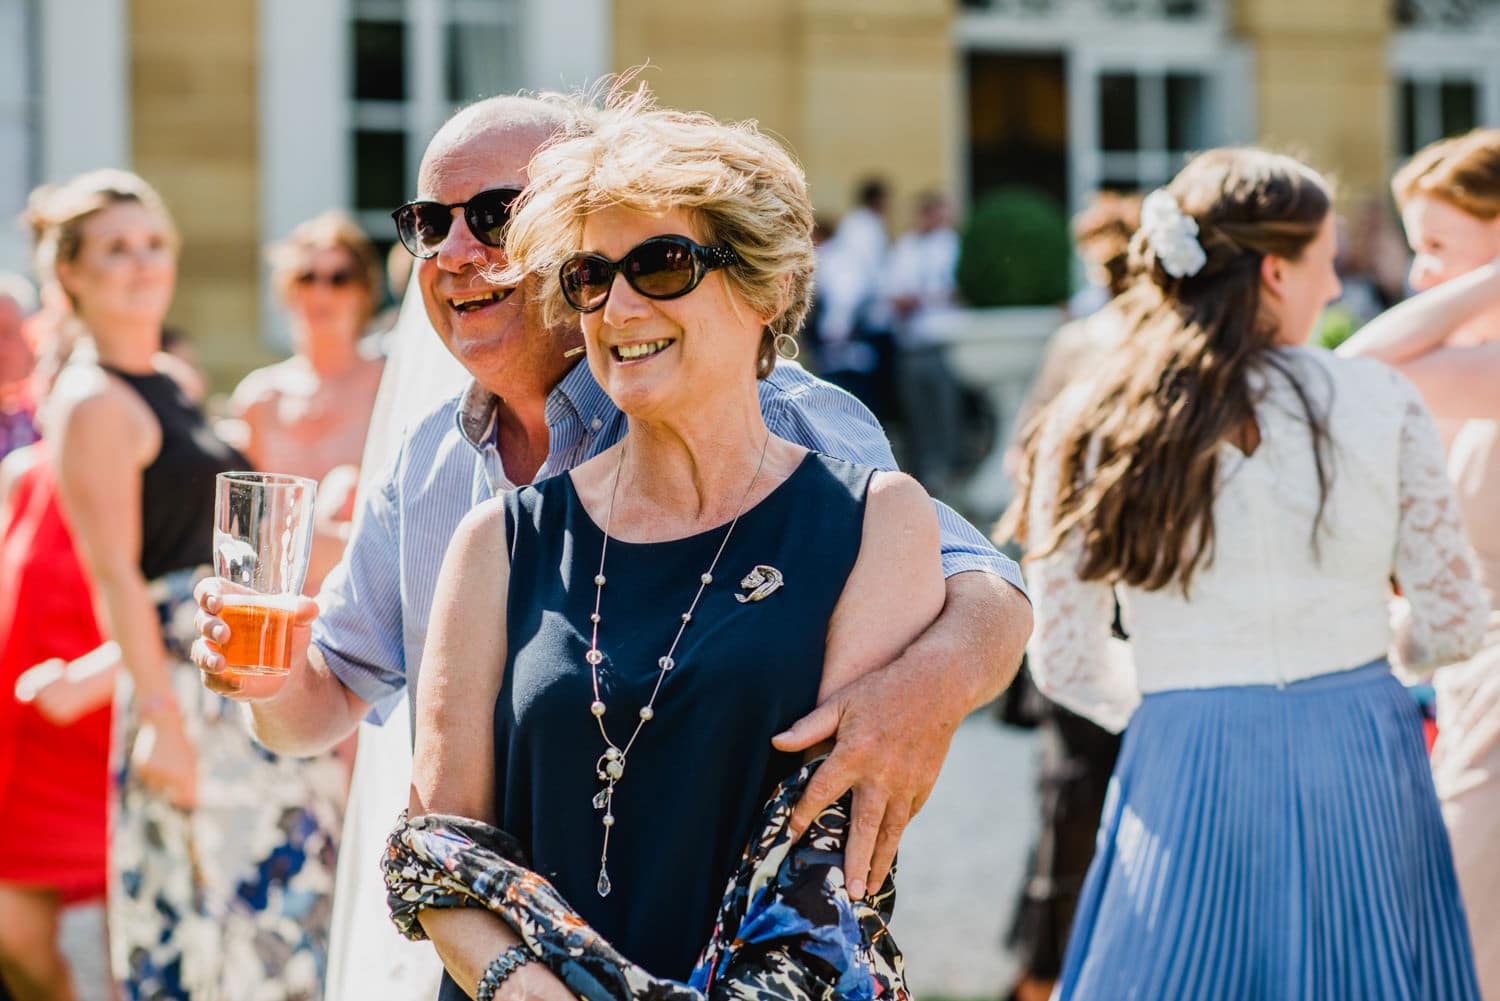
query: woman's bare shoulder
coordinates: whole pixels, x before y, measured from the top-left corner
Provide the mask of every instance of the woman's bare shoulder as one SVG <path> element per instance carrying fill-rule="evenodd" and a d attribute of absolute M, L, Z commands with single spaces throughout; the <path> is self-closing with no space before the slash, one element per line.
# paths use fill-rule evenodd
<path fill-rule="evenodd" d="M 85 363 L 66 366 L 54 385 L 43 409 L 41 420 L 60 463 L 65 467 L 67 455 L 101 457 L 105 454 L 127 456 L 140 466 L 149 463 L 160 447 L 160 425 L 148 405 L 127 385 L 95 365 Z"/>
<path fill-rule="evenodd" d="M 871 517 L 886 519 L 899 519 L 904 515 L 925 514 L 932 510 L 932 499 L 920 482 L 910 475 L 899 471 L 878 470 L 873 474 L 869 488 L 867 523 Z"/>
<path fill-rule="evenodd" d="M 252 407 L 272 402 L 284 392 L 289 380 L 293 379 L 299 371 L 296 358 L 290 358 L 252 370 L 244 376 L 235 388 L 231 396 L 231 405 L 240 412 Z"/>
<path fill-rule="evenodd" d="M 89 363 L 75 363 L 65 367 L 54 384 L 45 404 L 44 412 L 49 428 L 60 429 L 72 421 L 92 422 L 125 418 L 134 422 L 151 417 L 149 409 L 136 393 L 120 380 L 111 377 L 103 368 Z"/>
<path fill-rule="evenodd" d="M 475 506 L 462 519 L 449 542 L 447 561 L 453 571 L 461 576 L 474 573 L 484 576 L 507 570 L 509 565 L 509 548 L 507 540 L 505 499 L 508 494 L 502 493 Z"/>
<path fill-rule="evenodd" d="M 940 537 L 935 508 L 931 497 L 916 479 L 905 473 L 879 470 L 872 477 L 868 492 L 861 550 L 861 562 L 868 563 L 868 554 L 880 554 L 883 558 L 902 563 L 914 553 L 930 546 L 936 561 L 940 552 Z"/>

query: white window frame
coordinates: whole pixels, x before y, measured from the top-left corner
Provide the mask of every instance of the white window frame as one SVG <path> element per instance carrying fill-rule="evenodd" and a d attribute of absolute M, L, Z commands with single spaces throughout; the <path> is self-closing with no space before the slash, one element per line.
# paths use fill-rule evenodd
<path fill-rule="evenodd" d="M 37 133 L 38 129 L 38 68 L 34 62 L 38 48 L 34 41 L 39 33 L 40 3 L 36 0 L 22 0 L 0 6 L 0 81 L 0 137 L 5 137 L 6 155 L 0 174 L 0 214 L 13 219 L 24 207 L 28 193 L 38 179 Z M 18 225 L 0 226 L 0 271 L 26 271 L 28 241 Z"/>
<path fill-rule="evenodd" d="M 564 90 L 580 88 L 609 72 L 612 56 L 612 3 L 604 0 L 354 0 L 346 16 L 345 32 L 356 16 L 356 9 L 385 8 L 391 20 L 403 20 L 406 26 L 407 98 L 402 102 L 349 99 L 349 158 L 352 154 L 353 131 L 363 128 L 404 132 L 409 176 L 413 178 L 429 138 L 456 107 L 447 94 L 446 31 L 451 22 L 505 25 L 519 32 L 520 63 L 509 84 L 525 90 Z M 387 233 L 392 226 L 385 210 L 364 210 L 357 217 L 370 233 Z"/>
<path fill-rule="evenodd" d="M 1417 149 L 1441 137 L 1440 109 L 1435 105 L 1436 85 L 1447 82 L 1472 82 L 1477 92 L 1476 120 L 1478 125 L 1500 125 L 1500 11 L 1490 10 L 1482 13 L 1476 24 L 1465 26 L 1420 25 L 1400 29 L 1393 33 L 1388 49 L 1387 61 L 1393 87 L 1409 82 L 1421 85 L 1432 97 L 1418 105 Z M 1393 145 L 1400 147 L 1400 122 L 1392 131 Z M 1393 154 L 1399 158 L 1413 152 L 1394 147 Z M 1400 101 L 1392 101 L 1396 112 L 1400 114 Z"/>
<path fill-rule="evenodd" d="M 442 23 L 437 0 L 410 0 L 407 42 L 408 101 L 402 102 L 359 102 L 351 94 L 353 0 L 260 0 L 260 66 L 261 243 L 284 237 L 294 225 L 332 206 L 353 210 L 353 132 L 361 123 L 405 129 L 408 164 L 414 185 L 416 165 L 430 136 L 452 110 L 445 96 Z M 529 89 L 565 89 L 579 87 L 610 71 L 612 60 L 612 0 L 517 0 L 523 55 L 521 85 Z M 263 323 L 267 344 L 284 349 L 288 342 L 286 327 L 267 277 L 262 283 Z M 372 236 L 391 238 L 394 226 L 385 211 L 369 209 L 356 217 Z M 494 7 L 490 0 L 463 0 L 466 6 Z"/>
<path fill-rule="evenodd" d="M 1222 37 L 1204 37 L 1177 44 L 1143 38 L 1132 44 L 1115 40 L 1081 45 L 1069 60 L 1070 189 L 1075 212 L 1109 179 L 1133 177 L 1141 189 L 1164 185 L 1184 164 L 1186 155 L 1198 150 L 1169 148 L 1166 114 L 1166 78 L 1174 73 L 1202 77 L 1207 89 L 1207 129 L 1202 146 L 1210 147 L 1254 138 L 1253 69 L 1247 50 Z M 1101 146 L 1099 79 L 1108 75 L 1134 75 L 1137 81 L 1138 145 L 1136 151 L 1106 151 Z"/>
<path fill-rule="evenodd" d="M 28 165 L 23 175 L 0 178 L 0 183 L 12 187 L 6 196 L 7 207 L 17 205 L 35 183 L 62 181 L 89 169 L 131 166 L 127 0 L 12 0 L 5 4 L 5 19 L 0 25 L 0 50 L 18 66 L 25 66 L 23 94 L 4 97 L 4 113 L 28 123 L 19 133 L 26 148 L 21 155 Z M 0 225 L 0 269 L 29 269 L 29 242 L 16 226 Z"/>
<path fill-rule="evenodd" d="M 379 19 L 405 24 L 406 99 L 399 101 L 366 100 L 349 96 L 349 128 L 347 136 L 346 169 L 352 182 L 355 132 L 363 129 L 402 133 L 408 177 L 413 179 L 427 141 L 454 108 L 446 95 L 445 32 L 450 21 L 449 10 L 457 6 L 462 9 L 465 21 L 523 26 L 526 15 L 524 0 L 478 3 L 468 0 L 355 0 L 350 6 L 344 29 L 347 34 L 355 20 L 377 20 L 368 14 L 382 14 Z M 384 235 L 392 228 L 387 209 L 363 209 L 355 216 L 369 234 Z"/>
<path fill-rule="evenodd" d="M 1206 0 L 1202 14 L 1190 19 L 1142 15 L 1109 16 L 1100 0 L 1058 0 L 1050 10 L 1040 13 L 994 10 L 967 10 L 957 19 L 954 38 L 962 51 L 1061 53 L 1064 61 L 1067 95 L 1069 176 L 1067 186 L 1070 212 L 1080 211 L 1105 179 L 1123 173 L 1167 179 L 1180 167 L 1181 151 L 1166 150 L 1167 125 L 1163 117 L 1165 77 L 1172 72 L 1201 75 L 1208 81 L 1210 143 L 1247 139 L 1255 135 L 1254 62 L 1248 47 L 1231 39 L 1226 0 Z M 1105 152 L 1100 144 L 1098 80 L 1103 74 L 1135 74 L 1145 85 L 1138 89 L 1139 149 L 1133 153 Z M 959 128 L 953 189 L 968 195 L 968 154 L 966 132 Z M 967 88 L 959 87 L 960 120 L 966 118 Z"/>

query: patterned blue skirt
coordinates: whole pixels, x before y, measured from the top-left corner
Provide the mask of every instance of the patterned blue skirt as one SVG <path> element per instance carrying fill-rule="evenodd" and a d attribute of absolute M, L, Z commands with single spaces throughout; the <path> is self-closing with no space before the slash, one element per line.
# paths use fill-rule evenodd
<path fill-rule="evenodd" d="M 253 740 L 238 705 L 205 690 L 198 670 L 187 659 L 197 607 L 191 592 L 202 571 L 178 571 L 149 583 L 173 665 L 170 678 L 198 757 L 197 806 L 185 811 L 144 786 L 130 760 L 141 725 L 128 674 L 120 672 L 115 707 L 108 899 L 110 966 L 124 1001 L 319 1001 L 330 933 L 333 883 L 348 775 L 333 754 L 306 759 L 275 756 Z"/>
<path fill-rule="evenodd" d="M 1060 982 L 1061 999 L 1251 1001 L 1313 998 L 1454 1001 L 1478 998 L 1471 947 L 1447 837 L 1429 773 L 1418 707 L 1382 662 L 1287 685 L 1169 691 L 1146 696 L 1127 730 L 1098 832 L 1097 852 L 1081 895 Z"/>

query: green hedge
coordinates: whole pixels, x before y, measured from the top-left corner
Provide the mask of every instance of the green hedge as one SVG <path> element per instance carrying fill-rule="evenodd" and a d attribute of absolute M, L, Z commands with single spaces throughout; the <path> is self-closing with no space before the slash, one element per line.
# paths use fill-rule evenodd
<path fill-rule="evenodd" d="M 1030 187 L 1005 187 L 994 190 L 978 203 L 963 228 L 957 274 L 958 288 L 969 305 L 980 307 L 1055 305 L 1067 299 L 1071 290 L 1072 249 L 1067 217 L 1055 200 L 1045 192 Z"/>

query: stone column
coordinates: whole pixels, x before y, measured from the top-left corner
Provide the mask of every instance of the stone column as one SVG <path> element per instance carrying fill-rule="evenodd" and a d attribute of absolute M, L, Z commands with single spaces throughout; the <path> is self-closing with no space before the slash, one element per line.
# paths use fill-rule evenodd
<path fill-rule="evenodd" d="M 193 338 L 217 390 L 229 391 L 240 374 L 270 358 L 260 342 L 258 287 L 259 261 L 257 41 L 259 37 L 256 0 L 132 0 L 129 17 L 132 142 L 134 168 L 160 191 L 180 228 L 183 242 L 177 294 L 169 320 Z"/>
<path fill-rule="evenodd" d="M 1392 166 L 1394 93 L 1385 54 L 1392 29 L 1391 4 L 1366 0 L 1232 0 L 1236 30 L 1255 52 L 1261 143 L 1302 156 L 1318 169 L 1337 173 L 1342 197 L 1376 196 L 1384 190 Z"/>
<path fill-rule="evenodd" d="M 753 118 L 790 144 L 806 169 L 818 211 L 835 216 L 848 208 L 856 181 L 875 173 L 890 180 L 895 197 L 893 222 L 900 228 L 907 220 L 909 196 L 928 188 L 949 189 L 960 144 L 958 54 L 953 38 L 954 4 L 947 0 L 766 0 L 752 7 L 739 0 L 702 0 L 689 6 L 648 0 L 617 0 L 615 7 L 615 69 L 651 62 L 644 77 L 666 105 L 702 110 L 730 119 Z"/>
<path fill-rule="evenodd" d="M 804 5 L 802 61 L 804 84 L 801 127 L 803 154 L 818 207 L 840 211 L 849 207 L 855 183 L 873 173 L 884 177 L 892 187 L 891 223 L 898 232 L 911 221 L 911 196 L 926 189 L 950 189 L 960 144 L 959 55 L 952 31 L 956 5 L 948 0 L 809 0 Z"/>

